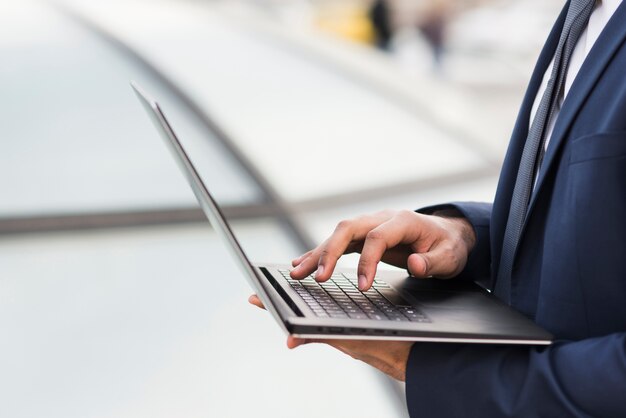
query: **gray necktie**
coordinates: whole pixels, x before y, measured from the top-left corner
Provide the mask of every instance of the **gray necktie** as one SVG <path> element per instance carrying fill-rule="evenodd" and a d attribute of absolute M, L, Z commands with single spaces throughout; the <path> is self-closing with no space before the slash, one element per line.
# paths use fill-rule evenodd
<path fill-rule="evenodd" d="M 542 162 L 546 137 L 546 128 L 558 108 L 559 97 L 563 90 L 569 62 L 577 42 L 586 27 L 596 1 L 592 0 L 571 0 L 564 25 L 554 58 L 554 64 L 548 84 L 530 128 L 524 147 L 514 189 L 504 237 L 502 251 L 494 294 L 510 304 L 511 300 L 511 278 L 515 254 L 519 241 L 523 224 L 525 220 L 536 174 Z"/>

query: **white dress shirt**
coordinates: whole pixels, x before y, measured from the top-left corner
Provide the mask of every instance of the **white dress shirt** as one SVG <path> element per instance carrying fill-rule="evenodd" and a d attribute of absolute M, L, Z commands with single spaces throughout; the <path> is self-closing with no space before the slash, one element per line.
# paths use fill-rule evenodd
<path fill-rule="evenodd" d="M 582 34 L 571 56 L 565 82 L 564 91 L 559 99 L 556 111 L 554 116 L 548 123 L 545 145 L 546 150 L 562 105 L 584 61 L 606 25 L 623 0 L 598 0 L 591 16 L 587 27 Z M 538 108 L 542 97 L 547 87 L 554 63 L 553 60 L 544 76 L 533 106 L 530 119 L 531 125 Z"/>

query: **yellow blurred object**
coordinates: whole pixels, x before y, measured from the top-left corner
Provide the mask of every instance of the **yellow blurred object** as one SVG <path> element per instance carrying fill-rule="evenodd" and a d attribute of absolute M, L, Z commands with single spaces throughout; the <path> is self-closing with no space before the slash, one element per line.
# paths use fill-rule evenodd
<path fill-rule="evenodd" d="M 346 39 L 361 43 L 372 44 L 375 38 L 375 32 L 371 22 L 368 16 L 368 11 L 367 6 L 361 3 L 353 4 L 337 4 L 327 3 L 319 7 L 315 21 L 316 27 L 328 33 L 334 34 Z"/>

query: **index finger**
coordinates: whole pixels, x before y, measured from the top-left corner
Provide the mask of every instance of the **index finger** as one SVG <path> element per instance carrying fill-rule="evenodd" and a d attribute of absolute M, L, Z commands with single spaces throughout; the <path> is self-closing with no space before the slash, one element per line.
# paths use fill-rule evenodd
<path fill-rule="evenodd" d="M 413 241 L 417 238 L 414 232 L 408 227 L 409 223 L 412 219 L 408 219 L 403 216 L 396 216 L 367 233 L 359 261 L 357 270 L 358 280 L 358 286 L 361 291 L 368 290 L 372 285 L 377 270 L 377 266 L 386 251 L 402 243 L 408 243 Z"/>
<path fill-rule="evenodd" d="M 292 277 L 295 279 L 303 278 L 317 269 L 316 280 L 321 281 L 325 281 L 330 278 L 340 257 L 347 252 L 353 252 L 361 247 L 360 242 L 365 238 L 367 233 L 387 220 L 393 215 L 388 211 L 382 211 L 374 214 L 362 216 L 348 221 L 343 221 L 338 224 L 330 237 L 314 250 L 305 258 L 301 260 L 296 269 L 292 270 Z"/>

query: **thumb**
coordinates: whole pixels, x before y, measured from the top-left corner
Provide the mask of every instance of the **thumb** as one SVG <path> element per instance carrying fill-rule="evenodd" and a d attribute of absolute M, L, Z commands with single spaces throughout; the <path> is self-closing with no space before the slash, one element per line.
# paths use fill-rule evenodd
<path fill-rule="evenodd" d="M 415 277 L 420 278 L 424 278 L 429 277 L 429 262 L 426 255 L 418 253 L 413 253 L 408 257 L 407 262 L 407 268 L 410 274 Z"/>
<path fill-rule="evenodd" d="M 426 278 L 434 276 L 440 278 L 449 278 L 454 276 L 462 270 L 461 259 L 455 252 L 444 245 L 440 245 L 425 253 L 414 253 L 409 256 L 407 260 L 407 267 L 409 271 L 414 277 L 421 278 Z"/>

